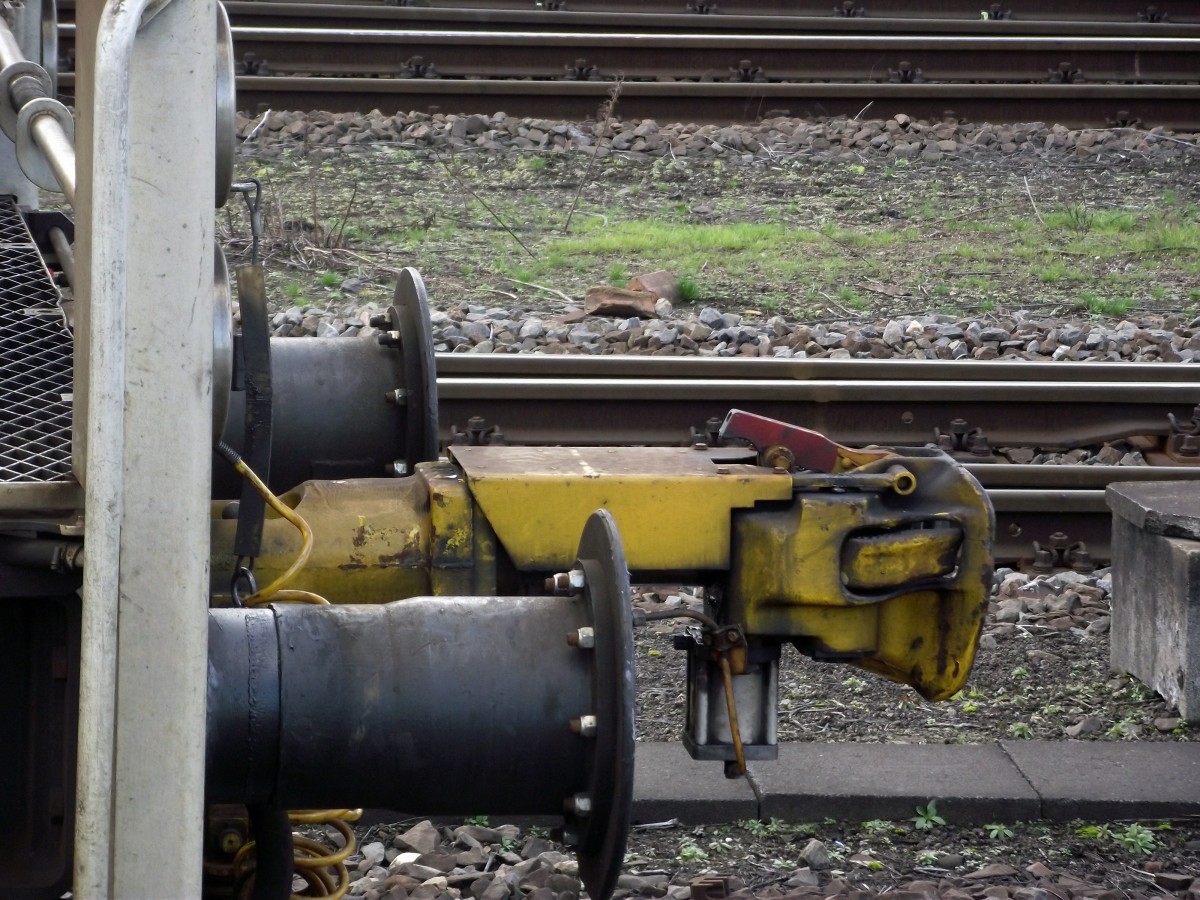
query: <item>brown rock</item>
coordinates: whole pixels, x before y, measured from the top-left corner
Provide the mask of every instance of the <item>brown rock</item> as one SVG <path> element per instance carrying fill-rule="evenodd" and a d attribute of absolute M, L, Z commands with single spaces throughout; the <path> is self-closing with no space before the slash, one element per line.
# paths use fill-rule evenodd
<path fill-rule="evenodd" d="M 676 305 L 681 299 L 677 277 L 673 273 L 663 270 L 633 276 L 629 282 L 628 287 L 631 291 L 648 292 L 654 295 L 655 299 L 665 299 Z"/>
<path fill-rule="evenodd" d="M 1043 863 L 1039 861 L 1033 863 L 1026 867 L 1025 871 L 1029 874 L 1036 878 L 1048 878 L 1054 876 L 1055 872 Z"/>
<path fill-rule="evenodd" d="M 1154 875 L 1154 883 L 1159 887 L 1163 888 L 1168 891 L 1180 891 L 1189 889 L 1195 880 L 1194 876 L 1186 875 L 1178 873 L 1160 872 Z"/>
<path fill-rule="evenodd" d="M 393 840 L 393 846 L 402 850 L 406 849 L 421 854 L 433 854 L 441 844 L 441 835 L 435 826 L 427 819 L 416 824 Z"/>
<path fill-rule="evenodd" d="M 438 852 L 423 854 L 414 862 L 417 865 L 425 866 L 443 873 L 447 873 L 456 867 L 457 863 L 454 855 Z"/>
<path fill-rule="evenodd" d="M 648 319 L 656 318 L 654 307 L 657 297 L 652 292 L 641 290 L 628 290 L 605 285 L 589 287 L 586 293 L 584 310 L 588 314 L 607 316 L 635 316 Z"/>
<path fill-rule="evenodd" d="M 964 880 L 973 881 L 977 881 L 1002 877 L 1011 877 L 1018 874 L 1016 869 L 1008 865 L 1001 863 L 993 863 L 963 876 Z"/>

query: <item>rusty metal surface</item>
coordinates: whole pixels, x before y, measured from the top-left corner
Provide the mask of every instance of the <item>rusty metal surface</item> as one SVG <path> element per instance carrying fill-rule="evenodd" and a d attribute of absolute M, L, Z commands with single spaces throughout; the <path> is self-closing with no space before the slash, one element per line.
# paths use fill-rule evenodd
<path fill-rule="evenodd" d="M 509 8 L 377 6 L 295 2 L 264 3 L 259 0 L 232 0 L 224 4 L 233 26 L 296 28 L 361 26 L 374 28 L 451 30 L 498 29 L 541 31 L 721 32 L 732 33 L 790 32 L 859 34 L 876 33 L 944 33 L 984 35 L 1029 34 L 1067 34 L 1078 37 L 1091 35 L 1192 36 L 1200 32 L 1200 23 L 1170 21 L 1163 23 L 1138 23 L 1132 20 L 1094 20 L 1086 18 L 1087 12 L 1074 11 L 1057 19 L 1032 19 L 1027 16 L 998 20 L 983 20 L 977 12 L 973 16 L 917 17 L 908 5 L 890 16 L 848 17 L 831 15 L 828 5 L 812 11 L 781 9 L 760 15 L 742 11 L 745 6 L 729 6 L 729 14 L 697 15 L 681 12 L 682 4 L 642 3 L 626 12 L 611 6 L 581 12 L 577 3 L 552 15 L 525 5 Z"/>
<path fill-rule="evenodd" d="M 468 376 L 494 378 L 538 377 L 547 378 L 569 377 L 711 379 L 818 381 L 822 380 L 871 381 L 1051 381 L 1060 383 L 1099 382 L 1141 383 L 1150 385 L 1162 383 L 1189 383 L 1200 386 L 1200 366 L 1136 362 L 1074 364 L 1070 363 L 1017 360 L 980 361 L 976 360 L 856 359 L 707 358 L 697 357 L 610 356 L 535 354 L 479 354 L 443 353 L 435 356 L 438 378 Z"/>
<path fill-rule="evenodd" d="M 974 19 L 993 5 L 975 0 L 869 0 L 846 3 L 833 0 L 721 0 L 713 5 L 719 15 L 788 15 L 833 18 L 838 11 L 852 16 L 922 18 L 944 17 Z M 1122 22 L 1135 21 L 1147 4 L 1104 0 L 1050 0 L 1013 2 L 996 5 L 1016 19 L 1106 21 Z M 679 12 L 683 4 L 678 0 L 570 0 L 569 11 L 598 12 L 643 12 L 666 13 Z M 529 9 L 532 4 L 527 0 L 423 0 L 428 7 L 446 9 L 467 7 L 483 10 L 502 10 Z M 1200 5 L 1193 0 L 1172 3 L 1168 9 L 1170 22 L 1200 22 Z M 344 8 L 385 6 L 389 0 L 314 0 Z M 74 10 L 74 0 L 61 0 L 60 9 Z M 278 5 L 264 0 L 263 6 Z M 551 11 L 543 9 L 538 12 L 544 15 Z"/>
<path fill-rule="evenodd" d="M 1053 121 L 1070 128 L 1103 127 L 1116 120 L 1141 121 L 1145 127 L 1160 126 L 1176 130 L 1195 128 L 1200 120 L 1200 85 L 1041 85 L 753 83 L 624 82 L 620 105 L 625 118 L 652 118 L 659 121 L 752 122 L 769 115 L 814 116 L 855 116 L 869 105 L 871 118 L 888 118 L 901 113 L 920 119 L 939 120 L 949 113 L 979 121 Z M 319 109 L 335 112 L 399 109 L 434 112 L 490 114 L 502 108 L 512 116 L 585 120 L 595 118 L 598 107 L 610 97 L 610 82 L 281 77 L 244 76 L 238 78 L 238 105 L 243 110 L 288 109 Z M 73 92 L 73 77 L 65 73 L 59 81 L 66 93 Z"/>
<path fill-rule="evenodd" d="M 1195 80 L 1197 43 L 1189 38 L 1034 36 L 969 37 L 950 35 L 899 36 L 876 34 L 842 35 L 569 33 L 524 31 L 454 31 L 323 28 L 303 29 L 234 27 L 235 58 L 249 54 L 269 62 L 272 71 L 294 73 L 397 75 L 404 60 L 417 55 L 434 62 L 443 77 L 508 77 L 559 78 L 574 59 L 585 58 L 609 79 L 622 72 L 626 80 L 662 78 L 728 80 L 743 58 L 762 68 L 768 81 L 887 82 L 890 69 L 906 60 L 930 82 L 1042 82 L 1065 60 L 1082 71 L 1088 80 L 1167 83 Z"/>
<path fill-rule="evenodd" d="M 511 380 L 458 378 L 439 380 L 439 413 L 446 425 L 463 424 L 474 415 L 501 427 L 510 443 L 533 445 L 572 443 L 613 445 L 681 443 L 693 427 L 703 427 L 710 418 L 722 419 L 732 406 L 814 430 L 839 443 L 861 446 L 867 444 L 920 445 L 932 440 L 936 429 L 945 430 L 955 418 L 984 430 L 992 446 L 1077 447 L 1137 434 L 1166 434 L 1169 430 L 1168 412 L 1189 414 L 1200 396 L 1200 385 L 1185 383 L 1157 384 L 1150 390 L 1139 384 L 1106 383 L 1062 384 L 1053 382 L 763 381 L 747 382 L 719 379 L 696 382 L 679 380 L 535 379 Z M 1069 408 L 1070 432 L 1064 434 L 1064 416 Z"/>

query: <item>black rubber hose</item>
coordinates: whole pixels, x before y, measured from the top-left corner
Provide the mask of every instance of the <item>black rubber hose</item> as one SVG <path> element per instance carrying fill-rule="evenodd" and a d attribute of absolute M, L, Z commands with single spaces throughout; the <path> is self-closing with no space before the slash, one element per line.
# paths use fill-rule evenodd
<path fill-rule="evenodd" d="M 272 806 L 256 805 L 248 807 L 250 823 L 255 841 L 255 864 L 254 887 L 250 900 L 287 900 L 292 891 L 294 856 L 292 830 L 287 810 Z"/>

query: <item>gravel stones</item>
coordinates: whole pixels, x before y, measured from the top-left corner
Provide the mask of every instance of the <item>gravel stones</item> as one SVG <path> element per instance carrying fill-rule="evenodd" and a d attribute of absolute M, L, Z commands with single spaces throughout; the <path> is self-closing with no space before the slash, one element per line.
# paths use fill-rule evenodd
<path fill-rule="evenodd" d="M 515 849 L 521 837 L 520 829 L 510 824 L 494 828 L 468 824 L 455 829 L 440 829 L 427 819 L 392 837 L 390 849 L 379 840 L 366 842 L 346 865 L 359 876 L 351 882 L 349 895 L 376 898 L 412 898 L 416 900 L 502 900 L 537 895 L 536 900 L 569 900 L 582 892 L 576 860 L 539 835 L 526 837 L 519 853 Z M 662 896 L 665 892 L 665 877 L 632 880 L 621 895 Z"/>
<path fill-rule="evenodd" d="M 957 319 L 934 313 L 867 323 L 844 320 L 814 323 L 792 322 L 780 316 L 761 319 L 708 307 L 676 309 L 663 298 L 653 303 L 649 295 L 609 288 L 589 293 L 589 308 L 613 314 L 593 315 L 576 305 L 563 302 L 548 310 L 543 307 L 498 308 L 463 302 L 434 311 L 431 317 L 434 348 L 438 352 L 471 353 L 558 353 L 600 355 L 681 355 L 731 357 L 894 359 L 974 359 L 978 360 L 1196 362 L 1200 346 L 1200 320 L 1184 322 L 1176 315 L 1153 314 L 1109 324 L 1044 319 L 1026 310 L 984 321 Z M 373 303 L 363 306 L 337 305 L 322 309 L 291 307 L 273 315 L 271 325 L 275 337 L 373 337 L 377 331 L 365 325 L 380 309 Z M 1111 450 L 1103 460 L 1080 460 L 1105 464 L 1144 464 L 1126 446 L 1117 457 Z"/>
<path fill-rule="evenodd" d="M 935 162 L 947 155 L 1016 155 L 1055 152 L 1103 158 L 1106 153 L 1136 152 L 1178 156 L 1198 141 L 1196 134 L 1173 134 L 1163 128 L 1145 129 L 1126 127 L 1074 131 L 1038 122 L 1002 126 L 950 120 L 935 122 L 916 120 L 901 114 L 885 121 L 833 118 L 803 120 L 773 114 L 754 124 L 717 126 L 691 123 L 660 123 L 650 120 L 565 123 L 536 118 L 515 119 L 500 111 L 490 116 L 411 112 L 390 115 L 374 109 L 367 113 L 273 111 L 261 116 L 237 115 L 237 134 L 264 154 L 291 144 L 302 144 L 312 152 L 335 152 L 347 146 L 381 143 L 401 144 L 428 152 L 479 149 L 493 151 L 515 149 L 562 153 L 586 149 L 602 158 L 616 151 L 634 159 L 688 156 L 745 164 L 786 159 L 855 159 L 866 153 L 890 158 Z"/>

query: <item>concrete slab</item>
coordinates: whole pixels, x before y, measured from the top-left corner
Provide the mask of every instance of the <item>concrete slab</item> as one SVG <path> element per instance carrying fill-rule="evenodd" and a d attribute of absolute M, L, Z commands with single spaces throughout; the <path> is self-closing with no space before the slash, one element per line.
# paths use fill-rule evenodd
<path fill-rule="evenodd" d="M 837 743 L 781 743 L 778 762 L 750 763 L 751 777 L 759 791 L 762 818 L 778 817 L 790 821 L 813 821 L 828 818 L 855 821 L 878 819 L 906 820 L 914 817 L 916 807 L 936 799 L 938 813 L 951 823 L 981 823 L 1035 819 L 1040 815 L 1039 798 L 1009 757 L 997 745 L 932 745 Z"/>
<path fill-rule="evenodd" d="M 1106 491 L 1106 501 L 1114 515 L 1151 534 L 1200 540 L 1200 483 L 1189 481 L 1165 481 L 1161 482 L 1120 482 L 1109 486 Z"/>
<path fill-rule="evenodd" d="M 686 824 L 712 824 L 759 817 L 758 799 L 746 778 L 729 780 L 724 777 L 722 763 L 694 761 L 680 742 L 644 743 L 636 744 L 633 813 L 633 823 L 659 822 L 675 818 Z"/>
<path fill-rule="evenodd" d="M 1125 818 L 1177 817 L 1200 814 L 1200 743 L 1170 742 L 1005 741 L 1000 744 L 1041 798 L 1043 818 L 1064 822 L 1077 818 L 1101 821 Z"/>

